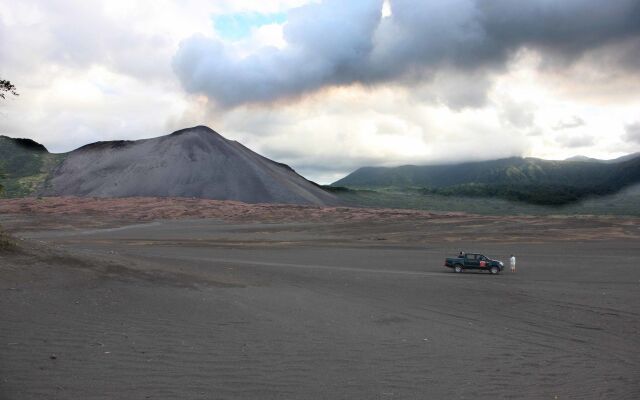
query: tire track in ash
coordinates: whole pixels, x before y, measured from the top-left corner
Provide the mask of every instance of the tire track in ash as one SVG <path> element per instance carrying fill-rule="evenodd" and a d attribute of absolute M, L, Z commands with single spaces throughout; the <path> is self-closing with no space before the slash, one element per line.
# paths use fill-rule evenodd
<path fill-rule="evenodd" d="M 287 268 L 328 270 L 337 271 L 365 273 L 417 276 L 459 277 L 458 274 L 441 272 L 426 272 L 399 270 L 381 269 L 372 269 L 352 267 L 345 267 L 325 265 L 309 264 L 300 264 L 276 262 L 272 262 L 248 260 L 213 258 L 189 256 L 173 257 L 162 256 L 161 258 L 165 260 L 168 259 L 177 260 L 202 261 L 217 264 L 221 263 L 250 266 L 260 266 L 281 268 L 282 267 Z M 157 258 L 153 256 L 145 256 L 135 255 L 135 257 L 152 258 Z"/>

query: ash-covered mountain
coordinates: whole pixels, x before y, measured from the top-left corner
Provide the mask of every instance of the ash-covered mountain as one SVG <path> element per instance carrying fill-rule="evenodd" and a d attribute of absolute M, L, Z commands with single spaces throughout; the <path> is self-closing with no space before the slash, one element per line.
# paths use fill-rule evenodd
<path fill-rule="evenodd" d="M 38 193 L 43 196 L 135 197 L 190 197 L 240 201 L 250 203 L 276 203 L 330 205 L 338 204 L 339 200 L 332 194 L 299 175 L 287 165 L 275 162 L 252 151 L 237 142 L 226 139 L 208 127 L 199 126 L 175 132 L 169 135 L 145 140 L 98 142 L 84 146 L 67 154 L 62 162 L 51 170 Z"/>

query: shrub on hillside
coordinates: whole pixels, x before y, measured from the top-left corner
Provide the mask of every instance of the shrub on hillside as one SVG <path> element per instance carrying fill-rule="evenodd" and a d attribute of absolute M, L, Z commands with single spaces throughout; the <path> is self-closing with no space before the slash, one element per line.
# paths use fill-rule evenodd
<path fill-rule="evenodd" d="M 5 253 L 14 252 L 18 250 L 17 244 L 14 238 L 2 230 L 0 226 L 0 253 Z"/>

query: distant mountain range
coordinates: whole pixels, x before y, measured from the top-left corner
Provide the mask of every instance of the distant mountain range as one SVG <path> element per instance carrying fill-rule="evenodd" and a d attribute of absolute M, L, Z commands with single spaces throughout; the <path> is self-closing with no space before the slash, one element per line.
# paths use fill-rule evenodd
<path fill-rule="evenodd" d="M 457 196 L 497 197 L 546 205 L 560 205 L 580 200 L 588 196 L 612 194 L 624 188 L 640 182 L 640 155 L 636 154 L 611 161 L 589 160 L 582 158 L 578 160 L 552 161 L 533 158 L 510 158 L 479 162 L 470 162 L 452 165 L 381 167 L 363 167 L 331 185 L 334 191 L 339 191 L 339 187 L 354 189 L 409 188 L 422 190 L 426 194 L 435 194 Z"/>
<path fill-rule="evenodd" d="M 250 150 L 237 142 L 226 139 L 208 127 L 200 126 L 178 131 L 168 135 L 146 140 L 100 142 L 87 145 L 66 154 L 51 154 L 41 145 L 29 140 L 0 137 L 0 167 L 8 177 L 4 182 L 7 196 L 37 195 L 50 196 L 133 197 L 143 196 L 158 197 L 191 197 L 241 201 L 251 203 L 275 203 L 333 205 L 341 203 L 337 197 L 299 175 L 288 166 L 268 159 Z"/>
<path fill-rule="evenodd" d="M 321 187 L 305 179 L 288 166 L 268 159 L 235 142 L 226 139 L 208 127 L 199 126 L 178 131 L 168 135 L 145 140 L 97 142 L 63 154 L 52 154 L 42 145 L 28 139 L 17 139 L 0 136 L 0 169 L 5 175 L 0 181 L 4 188 L 3 197 L 17 197 L 35 195 L 50 196 L 134 197 L 138 196 L 169 197 L 191 197 L 241 201 L 251 203 L 274 203 L 336 205 L 362 196 L 345 195 L 345 191 L 355 190 L 408 189 L 414 194 L 472 197 L 494 197 L 544 205 L 562 205 L 578 201 L 590 196 L 609 195 L 640 182 L 640 154 L 636 153 L 613 160 L 600 160 L 579 156 L 562 161 L 554 161 L 531 158 L 512 158 L 447 165 L 384 167 L 367 167 L 361 168 L 329 186 Z"/>
<path fill-rule="evenodd" d="M 588 162 L 611 163 L 615 163 L 630 160 L 637 157 L 640 157 L 640 151 L 635 153 L 630 154 L 614 159 L 609 159 L 605 160 L 593 158 L 585 156 L 579 155 L 568 158 L 564 161 L 575 161 Z"/>

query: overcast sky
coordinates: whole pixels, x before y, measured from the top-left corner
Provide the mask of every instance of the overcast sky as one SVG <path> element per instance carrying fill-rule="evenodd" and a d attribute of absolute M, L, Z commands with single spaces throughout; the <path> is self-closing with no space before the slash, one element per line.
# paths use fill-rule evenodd
<path fill-rule="evenodd" d="M 532 156 L 560 160 L 577 154 L 608 159 L 640 150 L 640 0 L 353 0 L 140 0 L 0 0 L 0 78 L 14 82 L 21 96 L 0 101 L 0 134 L 34 139 L 55 152 L 65 152 L 94 141 L 145 138 L 163 135 L 184 127 L 203 124 L 275 160 L 289 164 L 309 179 L 328 184 L 361 166 L 440 163 L 461 159 L 491 159 L 510 156 Z"/>

